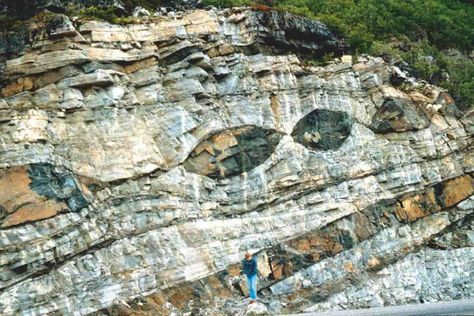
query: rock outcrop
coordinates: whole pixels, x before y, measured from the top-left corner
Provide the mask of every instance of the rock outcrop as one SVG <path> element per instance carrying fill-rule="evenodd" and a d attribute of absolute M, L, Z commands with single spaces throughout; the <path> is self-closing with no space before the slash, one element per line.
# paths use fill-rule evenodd
<path fill-rule="evenodd" d="M 4 52 L 1 77 L 0 128 L 0 315 L 119 313 L 155 314 L 186 313 L 215 315 L 240 313 L 245 285 L 239 275 L 239 261 L 247 248 L 259 252 L 261 303 L 248 313 L 288 312 L 374 306 L 459 298 L 474 296 L 473 177 L 474 163 L 472 114 L 454 116 L 448 94 L 440 88 L 416 81 L 381 59 L 372 57 L 344 58 L 321 68 L 307 65 L 302 56 L 338 50 L 343 46 L 323 24 L 281 13 L 246 9 L 218 10 L 192 10 L 172 17 L 147 18 L 143 23 L 123 26 L 94 21 L 71 21 L 65 16 L 57 16 L 30 35 L 30 41 L 14 54 Z M 393 74 L 407 82 L 393 87 Z"/>

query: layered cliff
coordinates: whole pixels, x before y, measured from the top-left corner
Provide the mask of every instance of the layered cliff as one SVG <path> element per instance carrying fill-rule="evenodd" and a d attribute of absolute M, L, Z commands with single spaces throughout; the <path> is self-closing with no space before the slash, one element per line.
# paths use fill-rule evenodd
<path fill-rule="evenodd" d="M 107 313 L 168 314 L 172 312 L 202 314 L 237 314 L 246 290 L 239 277 L 238 264 L 246 248 L 258 252 L 261 277 L 258 288 L 270 313 L 388 305 L 461 298 L 474 296 L 473 169 L 473 113 L 460 113 L 447 91 L 417 80 L 379 58 L 345 56 L 323 67 L 310 66 L 306 58 L 327 52 L 341 53 L 345 46 L 321 23 L 276 12 L 245 9 L 219 10 L 190 10 L 144 20 L 139 23 L 122 26 L 55 15 L 31 22 L 24 45 L 15 50 L 2 51 L 0 118 L 0 314 L 72 314 Z"/>

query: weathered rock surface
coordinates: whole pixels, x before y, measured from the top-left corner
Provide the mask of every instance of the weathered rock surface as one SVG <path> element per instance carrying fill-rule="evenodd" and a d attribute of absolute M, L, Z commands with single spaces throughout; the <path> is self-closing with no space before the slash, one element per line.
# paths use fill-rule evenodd
<path fill-rule="evenodd" d="M 420 109 L 413 105 L 409 100 L 391 99 L 387 99 L 376 113 L 372 119 L 372 129 L 377 132 L 401 132 L 411 130 L 419 130 L 428 127 L 429 123 L 428 119 L 422 114 Z"/>
<path fill-rule="evenodd" d="M 263 274 L 259 282 L 260 297 L 272 299 L 259 310 L 277 311 L 326 310 L 338 306 L 357 307 L 473 296 L 472 245 L 473 178 L 474 164 L 472 114 L 459 117 L 446 110 L 444 91 L 434 86 L 391 86 L 392 67 L 379 58 L 363 57 L 351 62 L 334 62 L 325 67 L 307 67 L 296 54 L 337 49 L 337 40 L 320 23 L 295 19 L 285 23 L 280 13 L 236 9 L 220 11 L 197 10 L 126 26 L 93 21 L 56 24 L 58 28 L 40 32 L 20 54 L 2 64 L 0 112 L 0 315 L 73 314 L 132 312 L 155 314 L 186 313 L 217 315 L 239 313 L 243 294 L 238 264 L 245 249 L 262 250 L 259 261 Z M 406 287 L 418 273 L 423 273 L 413 288 Z M 390 275 L 406 269 L 399 279 Z M 392 298 L 393 289 L 404 292 Z"/>

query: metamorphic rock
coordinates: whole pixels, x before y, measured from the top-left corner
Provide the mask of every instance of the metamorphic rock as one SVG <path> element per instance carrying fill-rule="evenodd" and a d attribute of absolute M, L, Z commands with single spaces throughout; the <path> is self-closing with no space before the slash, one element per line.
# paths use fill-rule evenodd
<path fill-rule="evenodd" d="M 58 15 L 33 21 L 18 48 L 5 36 L 0 47 L 0 315 L 236 315 L 245 304 L 246 284 L 240 276 L 240 261 L 246 248 L 256 252 L 260 271 L 258 313 L 278 313 L 359 308 L 460 299 L 474 297 L 474 153 L 473 149 L 474 113 L 461 113 L 447 91 L 413 78 L 395 65 L 376 57 L 343 55 L 344 44 L 321 23 L 279 12 L 244 8 L 220 10 L 211 8 L 148 16 L 133 24 L 118 25 Z M 330 51 L 341 57 L 324 67 L 307 61 Z"/>

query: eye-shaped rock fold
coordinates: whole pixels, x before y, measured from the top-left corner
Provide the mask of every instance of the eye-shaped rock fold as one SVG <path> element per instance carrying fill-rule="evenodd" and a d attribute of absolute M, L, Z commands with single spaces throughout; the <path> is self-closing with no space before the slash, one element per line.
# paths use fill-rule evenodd
<path fill-rule="evenodd" d="M 352 126 L 352 121 L 347 113 L 339 111 L 334 111 L 323 109 L 318 109 L 311 112 L 299 121 L 293 130 L 291 135 L 295 141 L 303 145 L 309 149 L 329 150 L 338 149 L 350 134 Z"/>
<path fill-rule="evenodd" d="M 245 126 L 226 130 L 214 134 L 201 143 L 194 149 L 185 162 L 184 166 L 187 171 L 219 179 L 237 175 L 250 170 L 261 164 L 270 157 L 283 134 L 271 129 L 267 129 L 255 126 Z"/>

